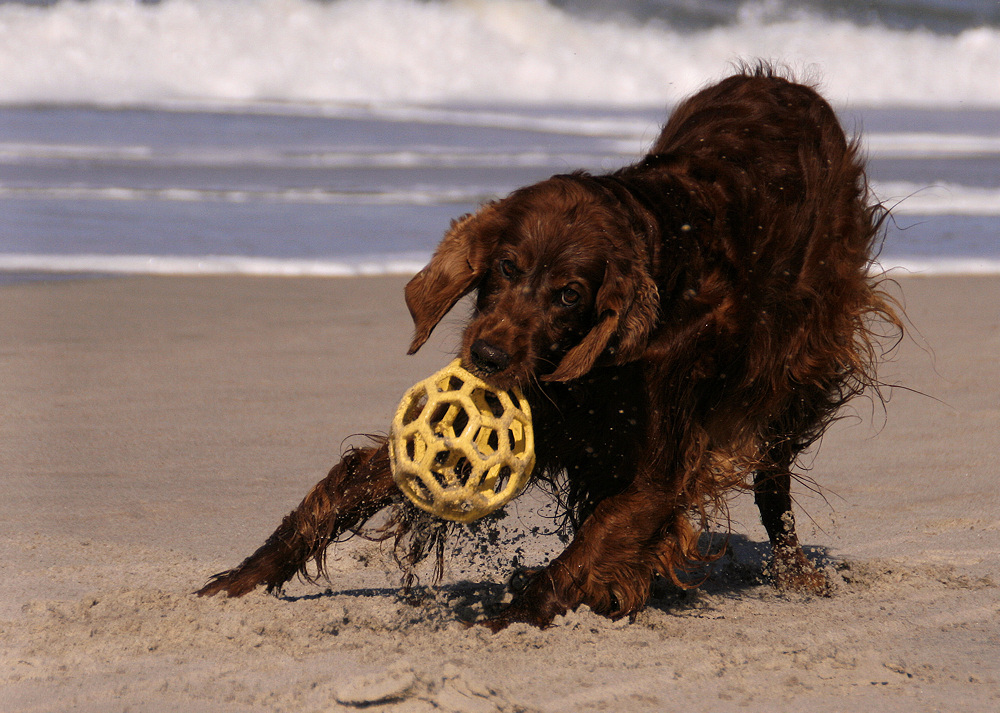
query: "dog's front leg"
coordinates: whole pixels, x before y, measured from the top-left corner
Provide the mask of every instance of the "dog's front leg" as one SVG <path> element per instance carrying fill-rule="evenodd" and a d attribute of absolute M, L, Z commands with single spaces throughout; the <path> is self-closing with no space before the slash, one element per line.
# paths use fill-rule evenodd
<path fill-rule="evenodd" d="M 242 596 L 260 585 L 266 585 L 268 593 L 278 589 L 298 572 L 304 574 L 309 560 L 315 561 L 322 574 L 326 547 L 341 534 L 362 524 L 390 503 L 399 493 L 391 473 L 387 443 L 376 446 L 349 450 L 327 476 L 311 490 L 297 508 L 284 518 L 280 525 L 260 548 L 235 568 L 215 575 L 197 594 L 203 596 L 221 593 L 234 597 Z"/>
<path fill-rule="evenodd" d="M 525 622 L 541 628 L 548 626 L 555 617 L 586 603 L 596 612 L 616 619 L 639 611 L 647 601 L 653 574 L 659 569 L 663 538 L 679 513 L 674 506 L 676 499 L 663 490 L 662 484 L 640 476 L 623 492 L 603 500 L 583 525 L 567 549 L 546 567 L 531 576 L 511 603 L 496 616 L 480 622 L 496 632 L 515 622 Z"/>

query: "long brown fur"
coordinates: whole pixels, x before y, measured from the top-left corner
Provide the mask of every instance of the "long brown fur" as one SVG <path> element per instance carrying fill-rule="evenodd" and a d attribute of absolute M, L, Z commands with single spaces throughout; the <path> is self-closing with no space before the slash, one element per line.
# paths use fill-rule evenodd
<path fill-rule="evenodd" d="M 644 607 L 656 574 L 691 587 L 688 571 L 715 554 L 699 550 L 699 536 L 736 489 L 752 489 L 773 549 L 777 586 L 823 593 L 828 584 L 800 550 L 791 509 L 792 466 L 802 451 L 817 441 L 848 399 L 879 386 L 875 371 L 885 337 L 902 333 L 902 324 L 871 266 L 884 212 L 869 195 L 858 145 L 848 142 L 830 106 L 812 88 L 789 81 L 762 64 L 710 86 L 678 106 L 647 156 L 636 164 L 600 177 L 577 171 L 526 187 L 453 223 L 428 266 L 410 281 L 405 294 L 416 328 L 410 353 L 419 349 L 439 321 L 465 293 L 476 292 L 476 306 L 463 332 L 461 361 L 497 388 L 525 388 L 535 417 L 538 479 L 557 484 L 576 537 L 560 556 L 522 582 L 512 603 L 485 624 L 496 630 L 518 620 L 541 626 L 583 603 L 610 617 L 626 616 Z M 199 594 L 242 595 L 260 583 L 273 590 L 314 560 L 321 572 L 326 545 L 400 499 L 391 482 L 384 443 L 348 453 L 259 550 L 236 569 L 216 576 Z M 409 562 L 423 557 L 442 531 L 416 528 L 401 505 L 383 535 L 409 540 Z"/>

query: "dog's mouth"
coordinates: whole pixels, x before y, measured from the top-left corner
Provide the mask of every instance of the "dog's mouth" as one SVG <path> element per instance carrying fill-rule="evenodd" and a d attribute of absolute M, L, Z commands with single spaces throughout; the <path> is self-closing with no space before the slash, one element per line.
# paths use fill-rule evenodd
<path fill-rule="evenodd" d="M 462 357 L 462 367 L 480 379 L 492 388 L 498 391 L 509 392 L 516 388 L 521 387 L 529 380 L 526 378 L 519 378 L 513 371 L 509 370 L 498 372 L 485 371 L 478 367 L 469 358 Z"/>
<path fill-rule="evenodd" d="M 462 359 L 463 367 L 497 390 L 506 391 L 525 386 L 531 379 L 531 371 L 525 368 L 527 360 L 518 355 L 513 355 L 506 349 L 484 339 L 476 339 L 463 350 Z"/>
<path fill-rule="evenodd" d="M 509 391 L 516 387 L 525 388 L 546 381 L 546 376 L 557 371 L 568 350 L 563 343 L 553 342 L 545 349 L 538 345 L 510 346 L 500 346 L 498 342 L 477 336 L 464 344 L 461 355 L 462 366 L 495 389 L 503 391 Z"/>

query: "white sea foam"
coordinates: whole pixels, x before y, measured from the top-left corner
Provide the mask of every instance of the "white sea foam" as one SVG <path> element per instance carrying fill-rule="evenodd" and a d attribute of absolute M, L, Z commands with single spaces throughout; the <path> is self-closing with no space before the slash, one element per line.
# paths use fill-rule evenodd
<path fill-rule="evenodd" d="M 482 150 L 427 146 L 391 151 L 372 151 L 285 149 L 238 146 L 234 147 L 210 146 L 162 148 L 140 145 L 127 146 L 86 144 L 0 142 L 0 161 L 16 163 L 37 160 L 83 160 L 181 166 L 258 166 L 276 168 L 500 168 L 562 165 L 594 165 L 610 157 L 620 157 L 623 163 L 637 157 L 641 147 L 649 142 L 652 127 L 646 122 L 609 122 L 605 133 L 598 133 L 593 121 L 582 127 L 567 119 L 559 131 L 563 135 L 605 136 L 604 152 Z M 1000 156 L 1000 136 L 922 132 L 872 133 L 862 134 L 867 154 L 874 158 L 954 158 Z M 506 115 L 505 128 L 526 129 L 539 122 L 513 113 Z"/>
<path fill-rule="evenodd" d="M 25 254 L 0 254 L 0 272 L 22 272 L 96 274 L 202 275 L 229 275 L 334 277 L 393 275 L 412 275 L 425 265 L 431 254 L 406 254 L 324 260 L 269 258 L 241 256 L 219 256 L 60 254 Z"/>
<path fill-rule="evenodd" d="M 872 133 L 863 135 L 865 144 L 871 156 L 879 158 L 958 158 L 978 156 L 1000 156 L 1000 136 L 922 132 L 900 132 L 898 133 Z M 1000 125 L 996 128 L 1000 135 Z"/>
<path fill-rule="evenodd" d="M 1000 188 L 974 187 L 940 183 L 927 186 L 909 182 L 887 182 L 873 185 L 873 191 L 880 201 L 890 208 L 895 215 L 936 215 L 959 216 L 1000 216 Z"/>
<path fill-rule="evenodd" d="M 538 167 L 557 165 L 593 165 L 611 156 L 621 156 L 623 162 L 636 157 L 636 144 L 632 142 L 611 143 L 607 152 L 525 151 L 482 150 L 430 147 L 392 151 L 308 150 L 286 150 L 257 147 L 210 147 L 159 149 L 143 146 L 110 146 L 71 144 L 43 144 L 0 142 L 0 161 L 12 163 L 35 161 L 100 161 L 108 163 L 148 164 L 161 166 L 190 167 L 208 166 L 219 167 L 314 168 L 346 169 L 361 168 L 415 169 L 420 168 L 481 168 L 488 169 Z"/>
<path fill-rule="evenodd" d="M 431 254 L 407 254 L 323 260 L 319 259 L 290 259 L 237 256 L 188 256 L 61 254 L 0 254 L 0 272 L 137 275 L 189 275 L 212 276 L 235 275 L 286 277 L 345 277 L 399 275 L 406 276 L 413 275 L 426 264 Z M 901 257 L 882 259 L 877 269 L 897 274 L 938 275 L 973 274 L 989 275 L 1000 274 L 1000 258 Z"/>
<path fill-rule="evenodd" d="M 454 204 L 476 204 L 497 198 L 503 191 L 491 186 L 450 186 L 357 191 L 340 191 L 321 188 L 284 188 L 253 190 L 238 189 L 138 188 L 124 186 L 110 187 L 63 186 L 27 187 L 0 185 L 0 198 L 60 200 L 202 202 L 211 203 L 270 203 L 327 205 L 424 206 Z M 1000 188 L 992 188 L 938 183 L 930 185 L 907 182 L 874 183 L 872 187 L 874 195 L 897 215 L 1000 216 Z"/>
<path fill-rule="evenodd" d="M 871 105 L 1000 106 L 1000 31 L 990 27 L 970 28 L 954 36 L 922 30 L 894 30 L 794 12 L 776 20 L 749 2 L 734 23 L 700 31 L 622 20 L 590 20 L 568 14 L 536 0 L 459 0 L 429 3 L 416 0 L 344 0 L 322 3 L 303 0 L 166 0 L 155 5 L 124 0 L 94 0 L 43 7 L 8 3 L 0 4 L 0 103 L 37 102 L 164 105 L 175 101 L 219 103 L 290 102 L 441 103 L 463 101 L 664 105 L 727 72 L 735 58 L 760 58 L 780 60 L 801 74 L 820 78 L 828 95 L 837 101 Z"/>
<path fill-rule="evenodd" d="M 1000 275 L 1000 259 L 986 258 L 962 258 L 928 257 L 926 258 L 911 258 L 883 261 L 880 267 L 893 276 L 904 275 L 923 275 L 928 276 L 951 275 Z"/>
<path fill-rule="evenodd" d="M 478 203 L 495 198 L 496 192 L 487 187 L 442 187 L 434 189 L 391 190 L 377 191 L 339 191 L 322 188 L 286 188 L 255 190 L 239 189 L 175 188 L 91 187 L 79 186 L 13 187 L 0 185 L 0 198 L 63 200 L 205 202 L 240 203 L 279 203 L 333 205 L 402 205 L 417 206 Z"/>

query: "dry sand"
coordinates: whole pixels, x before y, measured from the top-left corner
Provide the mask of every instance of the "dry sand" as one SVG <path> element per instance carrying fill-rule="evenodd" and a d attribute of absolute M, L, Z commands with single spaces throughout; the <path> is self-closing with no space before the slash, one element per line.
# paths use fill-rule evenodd
<path fill-rule="evenodd" d="M 402 279 L 127 278 L 59 281 L 0 286 L 0 464 L 1 470 L 0 711 L 463 711 L 994 711 L 1000 709 L 1000 511 L 997 483 L 1000 436 L 1000 277 L 902 277 L 900 283 L 914 331 L 882 376 L 924 393 L 896 390 L 885 414 L 866 400 L 832 430 L 810 462 L 824 498 L 799 489 L 801 534 L 835 581 L 830 599 L 779 595 L 766 584 L 764 535 L 747 496 L 735 502 L 735 556 L 725 560 L 702 590 L 684 595 L 665 588 L 635 620 L 614 623 L 581 609 L 544 632 L 516 625 L 497 635 L 458 624 L 486 596 L 496 597 L 514 554 L 542 559 L 560 547 L 554 537 L 517 537 L 533 525 L 546 526 L 527 495 L 511 509 L 500 547 L 484 553 L 462 542 L 442 583 L 416 604 L 403 602 L 388 554 L 360 539 L 336 546 L 329 585 L 293 584 L 282 599 L 255 593 L 242 600 L 200 599 L 190 595 L 212 573 L 235 564 L 252 551 L 336 459 L 344 437 L 384 429 L 402 390 L 446 361 L 458 316 L 418 357 L 404 357 L 411 327 L 401 298 Z"/>

